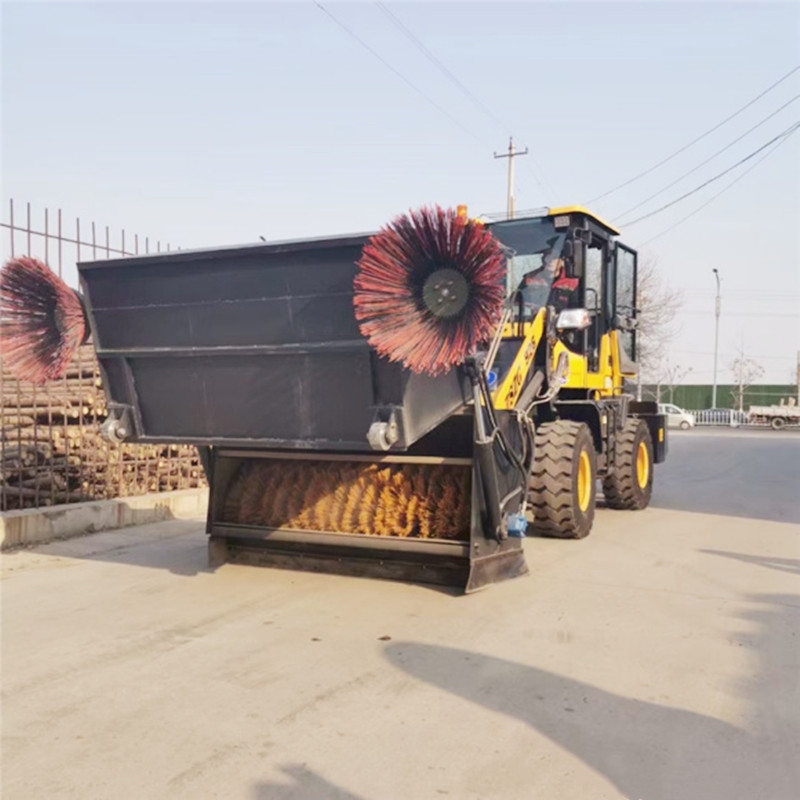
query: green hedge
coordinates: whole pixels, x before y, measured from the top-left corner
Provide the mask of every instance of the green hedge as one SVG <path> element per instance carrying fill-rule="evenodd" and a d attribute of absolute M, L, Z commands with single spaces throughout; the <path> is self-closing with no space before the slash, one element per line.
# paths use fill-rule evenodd
<path fill-rule="evenodd" d="M 680 407 L 693 410 L 711 408 L 713 389 L 711 385 L 682 385 L 675 387 L 671 401 L 669 389 L 662 387 L 661 402 L 671 402 Z M 779 405 L 781 398 L 798 397 L 798 387 L 791 385 L 756 385 L 746 388 L 744 394 L 744 406 L 745 410 L 752 405 Z M 736 407 L 737 387 L 730 385 L 717 385 L 717 408 L 732 408 Z M 655 397 L 656 386 L 643 386 L 643 399 L 651 399 Z"/>

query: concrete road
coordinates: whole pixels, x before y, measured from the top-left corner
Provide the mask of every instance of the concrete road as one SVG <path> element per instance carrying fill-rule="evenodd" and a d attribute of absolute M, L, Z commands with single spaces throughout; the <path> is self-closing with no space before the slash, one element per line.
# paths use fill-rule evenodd
<path fill-rule="evenodd" d="M 673 438 L 672 461 L 659 470 L 655 506 L 641 513 L 599 511 L 592 536 L 578 543 L 530 538 L 525 544 L 532 574 L 467 597 L 428 587 L 226 565 L 212 572 L 205 568 L 205 540 L 200 523 L 177 521 L 68 541 L 5 555 L 2 588 L 2 799 L 217 798 L 316 800 L 494 799 L 795 800 L 800 786 L 799 731 L 800 525 L 775 520 L 777 507 L 793 520 L 798 484 L 789 471 L 800 453 L 800 437 L 732 438 L 691 433 Z"/>

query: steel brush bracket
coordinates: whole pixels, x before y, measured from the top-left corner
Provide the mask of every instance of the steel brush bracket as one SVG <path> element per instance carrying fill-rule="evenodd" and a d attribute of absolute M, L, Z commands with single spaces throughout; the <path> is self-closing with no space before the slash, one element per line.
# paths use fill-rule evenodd
<path fill-rule="evenodd" d="M 367 439 L 371 448 L 377 451 L 387 451 L 398 440 L 399 430 L 397 420 L 397 416 L 394 408 L 377 408 L 375 415 L 375 421 L 371 424 L 367 433 Z"/>
<path fill-rule="evenodd" d="M 110 443 L 118 445 L 122 443 L 133 434 L 135 430 L 133 422 L 133 411 L 131 407 L 126 405 L 109 403 L 109 411 L 107 419 L 103 422 L 100 428 L 100 436 Z"/>
<path fill-rule="evenodd" d="M 486 353 L 480 353 L 466 357 L 464 364 L 464 369 L 472 387 L 474 418 L 474 438 L 475 458 L 483 502 L 487 535 L 501 542 L 509 537 L 524 537 L 527 524 L 525 509 L 529 469 L 523 461 L 523 456 L 514 450 L 500 426 L 494 410 L 485 367 Z M 501 484 L 500 473 L 500 464 L 518 471 L 519 477 L 510 490 L 501 496 Z M 513 512 L 506 511 L 513 502 L 519 507 Z M 520 430 L 520 439 L 524 441 L 525 432 Z"/>

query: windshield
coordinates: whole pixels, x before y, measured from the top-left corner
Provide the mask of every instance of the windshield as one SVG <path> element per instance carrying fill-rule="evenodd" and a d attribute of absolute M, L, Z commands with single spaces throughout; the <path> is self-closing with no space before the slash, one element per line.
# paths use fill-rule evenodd
<path fill-rule="evenodd" d="M 496 223 L 492 228 L 493 234 L 508 248 L 507 297 L 514 297 L 519 291 L 515 304 L 521 311 L 521 319 L 531 320 L 540 308 L 547 303 L 555 273 L 561 258 L 566 235 L 556 232 L 551 217 Z"/>

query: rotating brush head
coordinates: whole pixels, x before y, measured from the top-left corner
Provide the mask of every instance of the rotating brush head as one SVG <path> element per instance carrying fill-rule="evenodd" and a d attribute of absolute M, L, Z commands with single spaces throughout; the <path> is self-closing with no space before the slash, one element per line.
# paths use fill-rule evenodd
<path fill-rule="evenodd" d="M 0 353 L 5 367 L 15 378 L 39 384 L 62 377 L 79 346 L 89 337 L 89 326 L 80 296 L 53 273 L 47 265 L 34 258 L 23 256 L 8 260 L 0 272 Z"/>
<path fill-rule="evenodd" d="M 461 362 L 494 334 L 504 299 L 505 256 L 499 242 L 484 226 L 454 212 L 436 206 L 423 208 L 398 217 L 367 242 L 357 263 L 359 271 L 354 281 L 354 308 L 361 332 L 379 354 L 417 373 L 442 374 Z"/>

